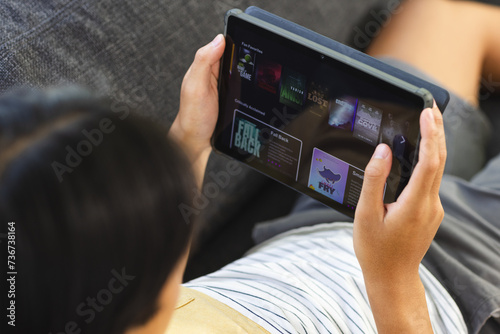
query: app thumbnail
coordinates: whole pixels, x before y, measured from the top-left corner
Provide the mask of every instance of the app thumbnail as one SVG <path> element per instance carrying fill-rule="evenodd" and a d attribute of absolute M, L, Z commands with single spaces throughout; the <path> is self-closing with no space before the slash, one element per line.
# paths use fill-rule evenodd
<path fill-rule="evenodd" d="M 318 83 L 313 81 L 309 85 L 307 92 L 306 101 L 306 110 L 316 115 L 321 117 L 325 115 L 328 111 L 329 101 L 329 91 L 327 85 L 322 85 Z"/>
<path fill-rule="evenodd" d="M 349 168 L 349 164 L 316 148 L 314 148 L 308 184 L 308 187 L 340 203 L 343 203 L 344 196 L 346 185 Z"/>
<path fill-rule="evenodd" d="M 263 60 L 258 63 L 256 77 L 257 86 L 271 93 L 276 94 L 279 87 L 279 84 L 281 77 L 282 66 L 280 64 L 267 60 Z"/>
<path fill-rule="evenodd" d="M 338 128 L 346 130 L 353 131 L 354 122 L 354 118 L 357 105 L 357 99 L 349 97 L 344 98 L 337 98 L 331 102 L 330 107 L 329 121 L 329 125 Z"/>
<path fill-rule="evenodd" d="M 282 76 L 280 94 L 280 98 L 279 102 L 296 109 L 300 108 L 304 104 L 305 92 L 305 86 L 306 80 L 305 76 L 288 68 L 285 67 L 283 71 Z"/>
<path fill-rule="evenodd" d="M 246 79 L 252 82 L 252 77 L 254 72 L 255 62 L 255 52 L 243 46 L 240 46 L 238 54 L 237 68 L 239 72 L 241 77 Z"/>
<path fill-rule="evenodd" d="M 356 114 L 354 128 L 354 136 L 363 141 L 374 146 L 376 146 L 378 142 L 381 121 L 382 119 L 382 111 L 359 100 Z"/>

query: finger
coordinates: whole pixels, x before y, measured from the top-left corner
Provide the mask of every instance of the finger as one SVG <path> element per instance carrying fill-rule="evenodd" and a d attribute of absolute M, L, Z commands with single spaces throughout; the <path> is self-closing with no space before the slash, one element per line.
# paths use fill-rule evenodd
<path fill-rule="evenodd" d="M 216 60 L 214 64 L 212 66 L 212 74 L 218 81 L 220 71 L 219 70 L 220 64 L 220 60 L 224 52 L 225 46 L 225 40 L 224 35 L 220 34 L 216 36 L 216 37 L 212 43 L 216 51 L 214 51 Z"/>
<path fill-rule="evenodd" d="M 376 214 L 383 214 L 384 210 L 383 200 L 385 184 L 391 168 L 392 157 L 390 148 L 384 144 L 377 145 L 377 147 L 370 161 L 366 167 L 360 197 L 356 211 L 356 215 L 360 214 L 361 215 L 367 214 L 371 215 Z"/>
<path fill-rule="evenodd" d="M 446 146 L 445 133 L 444 129 L 443 116 L 441 112 L 437 106 L 435 102 L 432 110 L 433 112 L 435 121 L 437 129 L 439 134 L 437 142 L 438 144 L 438 151 L 440 163 L 440 166 L 437 172 L 431 191 L 437 195 L 440 187 L 443 174 L 445 167 L 447 155 L 447 150 Z"/>
<path fill-rule="evenodd" d="M 196 53 L 195 58 L 188 72 L 190 76 L 191 76 L 202 82 L 208 82 L 210 79 L 210 75 L 212 75 L 217 79 L 219 74 L 218 71 L 219 65 L 219 61 L 222 56 L 224 50 L 225 44 L 225 40 L 223 35 L 219 33 L 212 42 L 199 49 Z"/>
<path fill-rule="evenodd" d="M 420 120 L 421 136 L 419 151 L 419 159 L 416 165 L 407 187 L 405 189 L 404 197 L 408 196 L 421 198 L 429 195 L 434 187 L 434 183 L 441 167 L 439 142 L 440 144 L 440 131 L 436 123 L 435 116 L 433 110 L 427 107 L 421 114 Z"/>

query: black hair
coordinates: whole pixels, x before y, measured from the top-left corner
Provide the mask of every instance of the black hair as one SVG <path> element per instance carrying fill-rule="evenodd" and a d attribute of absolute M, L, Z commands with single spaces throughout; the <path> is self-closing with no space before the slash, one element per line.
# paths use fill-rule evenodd
<path fill-rule="evenodd" d="M 15 279 L 16 328 L 23 333 L 57 333 L 80 329 L 82 333 L 121 333 L 127 329 L 147 322 L 157 312 L 159 292 L 188 245 L 193 225 L 184 220 L 178 208 L 181 203 L 191 203 L 196 188 L 189 163 L 179 148 L 167 138 L 167 130 L 158 124 L 133 114 L 126 115 L 112 112 L 110 104 L 73 89 L 63 91 L 19 93 L 0 99 L 0 231 L 6 234 L 8 221 L 15 225 Z M 0 246 L 8 248 L 3 241 Z"/>

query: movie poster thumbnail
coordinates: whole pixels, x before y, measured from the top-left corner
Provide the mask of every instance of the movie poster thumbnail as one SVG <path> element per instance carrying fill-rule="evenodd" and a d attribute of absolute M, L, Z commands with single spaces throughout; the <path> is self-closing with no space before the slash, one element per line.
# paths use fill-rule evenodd
<path fill-rule="evenodd" d="M 237 63 L 237 68 L 241 78 L 248 79 L 246 80 L 252 81 L 255 67 L 255 61 L 256 53 L 243 45 L 239 47 Z"/>
<path fill-rule="evenodd" d="M 329 103 L 329 90 L 327 86 L 314 81 L 309 84 L 307 91 L 306 98 L 306 111 L 316 115 L 322 117 L 328 113 Z"/>
<path fill-rule="evenodd" d="M 260 157 L 261 148 L 260 133 L 260 129 L 256 124 L 252 122 L 239 117 L 236 117 L 234 121 L 235 123 L 234 132 L 234 136 L 232 142 L 232 147 L 238 148 L 241 153 L 251 154 L 256 157 Z"/>
<path fill-rule="evenodd" d="M 256 83 L 258 87 L 267 91 L 271 93 L 276 94 L 279 88 L 279 84 L 281 79 L 282 65 L 275 62 L 264 59 L 260 60 L 257 66 L 256 79 Z"/>
<path fill-rule="evenodd" d="M 358 101 L 356 98 L 348 97 L 343 98 L 337 98 L 331 101 L 330 106 L 329 120 L 328 122 L 330 126 L 337 128 L 346 130 L 353 131 L 356 111 Z"/>
<path fill-rule="evenodd" d="M 297 109 L 301 108 L 304 104 L 306 85 L 306 77 L 303 75 L 297 72 L 285 67 L 282 72 L 282 75 L 280 91 L 280 98 L 279 102 L 284 104 L 290 107 Z"/>
<path fill-rule="evenodd" d="M 308 184 L 309 188 L 334 200 L 340 203 L 343 203 L 344 196 L 349 168 L 349 164 L 316 148 L 314 148 Z"/>
<path fill-rule="evenodd" d="M 382 111 L 374 107 L 369 105 L 362 101 L 358 101 L 358 105 L 356 113 L 355 120 L 353 135 L 357 138 L 365 142 L 374 146 L 378 145 L 378 141 L 382 116 Z"/>

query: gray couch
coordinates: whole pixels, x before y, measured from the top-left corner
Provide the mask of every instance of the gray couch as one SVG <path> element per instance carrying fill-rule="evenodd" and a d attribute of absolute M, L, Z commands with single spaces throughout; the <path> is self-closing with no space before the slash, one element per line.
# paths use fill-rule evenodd
<path fill-rule="evenodd" d="M 0 2 L 0 92 L 24 85 L 43 87 L 73 83 L 87 86 L 112 100 L 116 110 L 135 110 L 169 126 L 178 111 L 180 84 L 197 48 L 208 42 L 218 33 L 223 31 L 223 15 L 229 9 L 256 5 L 339 41 L 362 49 L 365 43 L 359 32 L 364 31 L 367 22 L 379 22 L 373 13 L 387 8 L 388 0 L 310 0 L 306 1 L 190 0 L 119 0 L 76 0 L 17 1 L 10 0 Z M 231 183 L 220 192 L 201 213 L 204 220 L 192 260 L 187 271 L 188 278 L 208 272 L 239 256 L 252 245 L 250 230 L 255 222 L 286 214 L 296 197 L 294 192 L 242 166 L 242 172 L 231 178 Z M 209 162 L 209 170 L 216 171 L 223 169 L 229 161 L 215 154 Z M 487 110 L 498 109 L 498 101 L 490 97 L 481 102 Z M 491 154 L 500 151 L 500 140 L 496 133 L 495 145 L 491 145 Z M 500 121 L 496 118 L 497 129 Z"/>

